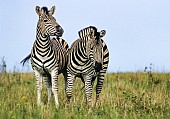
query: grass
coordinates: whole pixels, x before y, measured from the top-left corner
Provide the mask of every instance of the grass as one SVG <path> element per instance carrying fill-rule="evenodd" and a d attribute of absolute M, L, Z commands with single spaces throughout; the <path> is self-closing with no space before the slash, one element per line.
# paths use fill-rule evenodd
<path fill-rule="evenodd" d="M 102 92 L 100 95 L 100 100 L 98 104 L 90 108 L 87 108 L 84 99 L 84 91 L 80 89 L 83 87 L 83 83 L 78 78 L 75 82 L 73 88 L 73 96 L 70 104 L 66 105 L 66 96 L 64 90 L 64 80 L 61 74 L 59 77 L 59 102 L 60 106 L 59 110 L 55 110 L 54 97 L 52 100 L 50 106 L 46 106 L 47 100 L 47 91 L 45 86 L 43 87 L 42 96 L 42 106 L 37 108 L 36 100 L 37 96 L 35 83 L 35 79 L 32 73 L 23 73 L 15 72 L 13 73 L 0 73 L 0 117 L 3 119 L 55 119 L 53 118 L 62 119 L 170 119 L 170 73 L 155 73 L 149 72 L 141 73 L 143 72 L 125 73 L 113 73 L 105 75 L 105 79 Z M 93 102 L 95 99 L 95 90 L 93 90 Z"/>

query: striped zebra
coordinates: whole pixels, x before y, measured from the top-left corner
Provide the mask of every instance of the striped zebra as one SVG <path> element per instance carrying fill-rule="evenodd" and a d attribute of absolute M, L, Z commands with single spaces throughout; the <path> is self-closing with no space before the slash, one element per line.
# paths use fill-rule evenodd
<path fill-rule="evenodd" d="M 37 104 L 40 105 L 41 101 L 42 81 L 43 77 L 48 90 L 48 105 L 50 102 L 50 100 L 52 92 L 53 92 L 55 99 L 56 108 L 60 107 L 59 106 L 58 99 L 58 74 L 63 73 L 66 83 L 66 73 L 67 57 L 68 45 L 66 41 L 58 37 L 61 37 L 64 31 L 63 30 L 61 26 L 57 23 L 55 18 L 51 15 L 53 15 L 55 11 L 55 6 L 53 6 L 49 11 L 47 7 L 43 7 L 41 8 L 38 6 L 36 6 L 36 12 L 39 16 L 39 21 L 38 19 L 37 28 L 36 39 L 33 45 L 32 49 L 31 54 L 26 57 L 23 61 L 23 65 L 30 57 L 31 59 L 31 63 L 36 79 L 37 93 L 38 95 L 37 100 Z M 52 38 L 51 40 L 50 36 L 57 36 L 57 38 Z"/>
<path fill-rule="evenodd" d="M 91 26 L 89 27 L 88 27 L 79 31 L 79 36 L 80 38 L 73 43 L 70 48 L 68 55 L 67 77 L 67 83 L 66 94 L 69 101 L 72 96 L 72 89 L 73 83 L 76 77 L 80 77 L 83 82 L 85 86 L 85 92 L 86 100 L 90 106 L 92 103 L 92 89 L 94 81 L 96 78 L 97 76 L 96 93 L 96 103 L 99 98 L 99 95 L 102 89 L 102 87 L 104 79 L 104 74 L 105 74 L 108 67 L 109 59 L 109 52 L 106 43 L 101 39 L 106 33 L 105 29 L 97 33 L 97 29 L 95 27 Z"/>

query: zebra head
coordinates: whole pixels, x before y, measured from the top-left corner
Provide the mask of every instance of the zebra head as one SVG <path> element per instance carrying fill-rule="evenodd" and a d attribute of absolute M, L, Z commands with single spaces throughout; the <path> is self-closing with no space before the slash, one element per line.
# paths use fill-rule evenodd
<path fill-rule="evenodd" d="M 101 30 L 101 31 L 96 33 L 95 38 L 96 39 L 92 42 L 94 42 L 93 45 L 93 57 L 95 61 L 95 69 L 98 73 L 102 68 L 103 62 L 103 48 L 102 39 L 101 39 L 104 35 L 105 37 L 106 31 L 105 30 Z"/>
<path fill-rule="evenodd" d="M 40 32 L 41 30 L 42 35 L 47 36 L 54 36 L 61 37 L 64 31 L 62 27 L 57 23 L 55 17 L 54 19 L 53 15 L 55 11 L 55 6 L 53 6 L 49 11 L 47 7 L 43 7 L 41 8 L 38 6 L 36 6 L 36 12 L 39 16 L 39 20 L 38 21 L 37 26 L 39 30 Z"/>
<path fill-rule="evenodd" d="M 89 26 L 89 27 L 83 29 L 78 32 L 80 39 L 84 39 L 86 42 L 86 53 L 87 57 L 91 60 L 93 60 L 93 54 L 92 50 L 93 52 L 94 43 L 97 32 L 97 28 L 93 26 Z"/>
<path fill-rule="evenodd" d="M 85 28 L 78 32 L 80 38 L 82 39 L 86 38 L 87 40 L 88 38 L 86 46 L 86 51 L 89 58 L 94 64 L 95 62 L 94 66 L 96 71 L 100 71 L 102 67 L 103 63 L 103 50 L 102 39 L 101 39 L 104 35 L 105 37 L 106 31 L 104 30 L 99 31 L 101 32 L 97 32 L 97 28 L 93 26 L 92 26 Z"/>

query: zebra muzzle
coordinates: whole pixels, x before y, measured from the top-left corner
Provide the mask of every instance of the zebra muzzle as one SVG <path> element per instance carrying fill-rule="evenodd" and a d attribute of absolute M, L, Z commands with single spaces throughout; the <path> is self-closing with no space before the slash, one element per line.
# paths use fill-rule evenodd
<path fill-rule="evenodd" d="M 99 72 L 102 68 L 102 63 L 96 61 L 95 64 L 95 66 L 94 67 L 96 72 Z"/>
<path fill-rule="evenodd" d="M 64 31 L 62 27 L 61 26 L 57 26 L 56 29 L 57 29 L 56 32 L 57 37 L 61 37 L 63 35 Z"/>

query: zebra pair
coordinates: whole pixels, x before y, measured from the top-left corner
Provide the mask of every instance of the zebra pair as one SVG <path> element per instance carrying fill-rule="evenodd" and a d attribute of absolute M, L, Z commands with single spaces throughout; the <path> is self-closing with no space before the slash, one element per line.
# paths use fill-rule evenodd
<path fill-rule="evenodd" d="M 37 24 L 37 28 L 36 39 L 33 45 L 32 49 L 31 54 L 26 57 L 23 61 L 23 65 L 27 60 L 31 58 L 31 62 L 35 77 L 36 77 L 37 95 L 37 102 L 39 106 L 41 99 L 42 83 L 42 79 L 44 76 L 44 81 L 48 89 L 48 105 L 51 98 L 52 91 L 55 98 L 56 109 L 59 105 L 58 100 L 58 74 L 63 73 L 65 79 L 66 93 L 69 100 L 71 96 L 72 83 L 74 79 L 69 77 L 80 76 L 83 82 L 85 82 L 86 96 L 91 90 L 91 86 L 88 85 L 94 81 L 97 75 L 98 77 L 96 92 L 96 99 L 98 99 L 99 94 L 101 91 L 102 84 L 104 79 L 104 74 L 106 71 L 108 64 L 108 50 L 106 45 L 100 37 L 99 33 L 95 27 L 89 27 L 79 32 L 80 39 L 74 42 L 68 53 L 68 46 L 67 42 L 63 39 L 58 37 L 61 37 L 64 31 L 61 26 L 57 23 L 55 18 L 53 16 L 55 9 L 54 5 L 49 11 L 46 6 L 41 8 L 37 5 L 36 11 L 39 16 L 39 19 Z M 79 59 L 76 65 L 81 67 L 83 61 L 87 63 L 84 67 L 86 69 L 84 72 L 80 72 L 80 75 L 74 74 L 76 70 L 74 66 L 76 64 L 70 62 L 76 60 L 73 58 L 77 58 Z M 91 80 L 83 75 L 88 73 L 86 72 L 91 72 L 92 79 Z M 74 57 L 69 57 L 69 64 L 68 61 L 68 56 L 72 56 L 76 51 L 74 47 L 76 47 L 78 54 L 73 56 Z M 98 55 L 94 55 L 96 50 L 100 51 Z M 50 39 L 50 36 L 57 36 L 57 38 Z M 90 94 L 87 99 L 90 100 Z M 79 44 L 78 48 L 76 44 Z M 70 67 L 67 69 L 67 65 Z"/>

